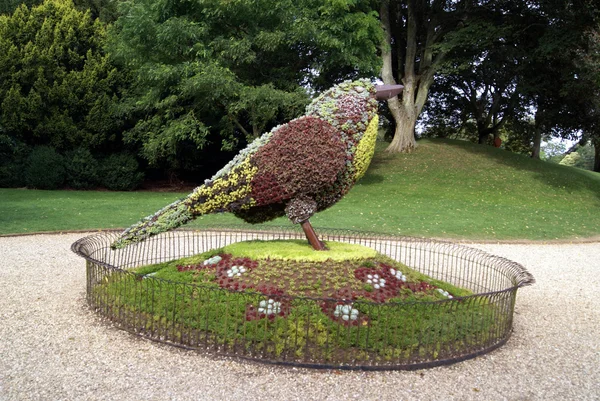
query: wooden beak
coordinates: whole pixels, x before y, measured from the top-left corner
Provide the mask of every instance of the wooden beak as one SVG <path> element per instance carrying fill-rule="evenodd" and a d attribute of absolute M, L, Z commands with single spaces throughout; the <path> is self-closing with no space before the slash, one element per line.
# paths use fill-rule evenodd
<path fill-rule="evenodd" d="M 375 87 L 376 91 L 376 96 L 375 94 L 376 99 L 381 100 L 387 100 L 397 96 L 403 91 L 404 85 L 379 85 Z"/>

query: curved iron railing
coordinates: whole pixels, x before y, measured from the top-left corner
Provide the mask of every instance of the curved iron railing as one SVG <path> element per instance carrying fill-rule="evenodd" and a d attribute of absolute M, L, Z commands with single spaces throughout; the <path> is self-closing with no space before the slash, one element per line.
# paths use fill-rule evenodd
<path fill-rule="evenodd" d="M 510 338 L 517 289 L 535 282 L 533 278 L 520 264 L 471 248 L 449 242 L 343 230 L 318 229 L 321 240 L 355 243 L 370 247 L 426 275 L 472 291 L 474 295 L 433 302 L 407 302 L 381 303 L 355 301 L 352 306 L 368 317 L 370 321 L 354 325 L 343 325 L 324 318 L 322 308 L 340 303 L 339 299 L 320 299 L 279 295 L 278 300 L 296 311 L 284 317 L 249 321 L 242 315 L 248 304 L 256 305 L 267 298 L 264 294 L 248 291 L 235 291 L 144 276 L 131 271 L 135 267 L 158 263 L 193 255 L 241 241 L 255 239 L 303 239 L 305 234 L 293 228 L 267 227 L 256 229 L 223 227 L 199 231 L 179 230 L 165 233 L 120 250 L 111 250 L 110 245 L 118 233 L 103 232 L 80 239 L 72 245 L 72 250 L 87 260 L 87 301 L 90 307 L 120 328 L 153 340 L 191 349 L 208 350 L 214 353 L 279 364 L 324 368 L 382 370 L 393 369 L 414 369 L 458 362 L 490 351 L 504 344 Z"/>

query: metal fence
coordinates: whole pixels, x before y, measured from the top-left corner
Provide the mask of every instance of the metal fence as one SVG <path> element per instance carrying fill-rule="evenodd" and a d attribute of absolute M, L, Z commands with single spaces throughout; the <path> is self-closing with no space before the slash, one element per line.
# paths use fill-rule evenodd
<path fill-rule="evenodd" d="M 321 240 L 353 243 L 368 246 L 428 276 L 472 291 L 474 295 L 438 301 L 381 303 L 357 301 L 348 306 L 369 319 L 346 323 L 327 318 L 322 312 L 350 302 L 342 300 L 269 295 L 248 291 L 238 291 L 166 280 L 140 275 L 130 270 L 136 267 L 158 263 L 193 255 L 241 241 L 255 239 L 303 239 L 304 235 L 300 230 L 277 228 L 246 229 L 222 228 L 198 231 L 178 230 L 163 234 L 120 250 L 112 250 L 109 246 L 118 234 L 109 232 L 98 233 L 81 239 L 72 245 L 72 250 L 87 260 L 87 300 L 90 307 L 122 329 L 150 339 L 182 347 L 265 362 L 308 367 L 375 370 L 424 368 L 461 361 L 490 351 L 504 344 L 511 335 L 517 288 L 534 283 L 533 277 L 519 264 L 472 248 L 443 241 L 327 229 L 318 229 Z M 264 304 L 269 299 L 276 299 L 278 314 L 269 319 L 247 319 L 248 305 Z"/>

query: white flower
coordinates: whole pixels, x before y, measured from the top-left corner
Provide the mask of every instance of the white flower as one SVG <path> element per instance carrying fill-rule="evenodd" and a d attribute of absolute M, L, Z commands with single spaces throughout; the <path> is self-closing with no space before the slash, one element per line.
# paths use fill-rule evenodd
<path fill-rule="evenodd" d="M 442 295 L 450 299 L 451 299 L 454 297 L 451 295 L 446 291 L 440 288 L 438 288 L 437 291 Z"/>
<path fill-rule="evenodd" d="M 226 271 L 227 276 L 230 277 L 236 276 L 240 276 L 248 270 L 243 266 L 232 266 L 231 268 Z"/>
<path fill-rule="evenodd" d="M 269 315 L 278 314 L 281 310 L 281 302 L 278 302 L 272 299 L 267 300 L 269 301 L 264 300 L 260 301 L 259 304 L 258 312 L 261 313 L 266 313 L 264 314 Z"/>
<path fill-rule="evenodd" d="M 341 317 L 344 321 L 353 320 L 357 320 L 359 313 L 358 309 L 353 309 L 351 305 L 336 305 L 336 307 L 333 313 L 335 317 Z"/>
<path fill-rule="evenodd" d="M 368 274 L 367 277 L 366 283 L 368 284 L 372 284 L 375 289 L 379 289 L 385 287 L 385 279 L 381 278 L 378 274 Z"/>
<path fill-rule="evenodd" d="M 395 277 L 399 280 L 405 282 L 407 281 L 406 277 L 401 271 L 391 268 L 390 271 L 391 275 Z"/>
<path fill-rule="evenodd" d="M 217 255 L 208 259 L 203 262 L 203 265 L 211 265 L 219 263 L 222 259 L 220 256 Z"/>

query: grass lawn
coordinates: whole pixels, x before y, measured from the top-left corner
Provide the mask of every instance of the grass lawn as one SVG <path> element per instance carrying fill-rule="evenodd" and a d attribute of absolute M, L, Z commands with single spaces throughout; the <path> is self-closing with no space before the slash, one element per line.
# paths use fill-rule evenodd
<path fill-rule="evenodd" d="M 382 151 L 385 145 L 381 144 L 367 174 L 342 201 L 311 219 L 315 226 L 355 229 L 420 236 L 473 239 L 529 239 L 534 240 L 579 238 L 600 235 L 600 174 L 574 168 L 547 163 L 498 149 L 459 141 L 443 140 L 423 140 L 415 153 L 388 155 Z M 182 193 L 55 191 L 41 191 L 17 189 L 0 189 L 0 234 L 87 229 L 123 228 L 152 213 L 174 200 L 186 195 Z M 191 226 L 198 227 L 242 222 L 231 215 L 209 215 L 197 219 Z M 284 217 L 269 225 L 291 225 Z"/>

